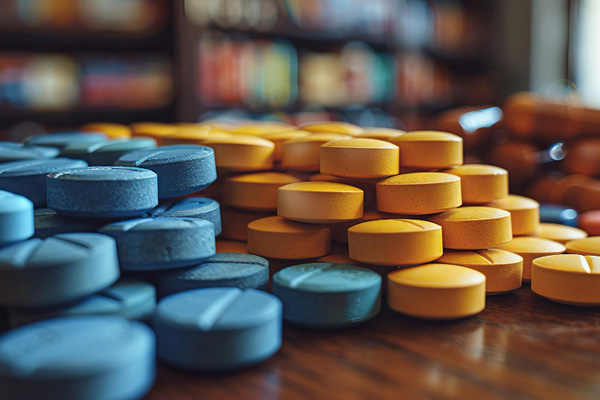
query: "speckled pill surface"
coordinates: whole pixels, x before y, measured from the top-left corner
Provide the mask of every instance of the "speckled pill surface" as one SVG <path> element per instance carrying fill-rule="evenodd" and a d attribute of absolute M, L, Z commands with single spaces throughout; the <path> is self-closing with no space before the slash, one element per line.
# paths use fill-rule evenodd
<path fill-rule="evenodd" d="M 456 135 L 444 132 L 434 131 L 413 131 L 387 140 L 399 147 L 400 151 L 400 166 L 405 169 L 419 171 L 428 171 L 444 169 L 462 165 L 463 161 L 463 157 L 462 138 Z"/>
<path fill-rule="evenodd" d="M 300 182 L 301 180 L 289 174 L 277 172 L 260 172 L 235 176 L 228 178 L 225 183 L 225 203 L 230 206 L 245 210 L 263 212 L 271 211 L 273 212 L 277 210 L 278 189 L 283 186 L 292 183 Z"/>
<path fill-rule="evenodd" d="M 508 173 L 505 169 L 491 165 L 473 164 L 469 164 L 443 171 L 461 177 L 461 182 L 463 203 L 475 205 L 485 204 L 492 201 L 508 196 Z"/>
<path fill-rule="evenodd" d="M 498 247 L 498 249 L 506 250 L 519 255 L 523 258 L 523 281 L 528 283 L 531 279 L 532 261 L 539 257 L 564 253 L 566 249 L 563 244 L 553 241 L 536 237 L 525 237 L 516 237 L 509 242 Z"/>
<path fill-rule="evenodd" d="M 385 177 L 395 175 L 399 173 L 399 151 L 398 146 L 385 141 L 372 139 L 340 139 L 323 144 L 320 149 L 320 173 L 343 177 L 367 179 Z"/>
<path fill-rule="evenodd" d="M 575 254 L 600 256 L 600 236 L 593 236 L 585 238 L 573 240 L 566 243 L 565 245 L 566 249 L 566 253 Z"/>
<path fill-rule="evenodd" d="M 144 214 L 144 217 L 169 218 L 171 217 L 180 218 L 197 218 L 206 220 L 212 223 L 215 229 L 215 236 L 220 234 L 222 229 L 220 204 L 213 199 L 202 197 L 186 197 L 186 198 L 170 200 L 162 202 L 155 208 Z"/>
<path fill-rule="evenodd" d="M 291 139 L 282 144 L 281 167 L 284 169 L 288 169 L 302 171 L 316 172 L 320 170 L 321 145 L 333 140 L 346 139 L 348 136 L 336 133 L 316 133 L 308 136 Z"/>
<path fill-rule="evenodd" d="M 502 209 L 510 212 L 511 216 L 512 231 L 514 236 L 531 234 L 536 232 L 539 226 L 540 219 L 539 210 L 539 203 L 532 199 L 523 196 L 513 195 L 511 194 L 504 198 L 490 202 L 485 206 Z"/>

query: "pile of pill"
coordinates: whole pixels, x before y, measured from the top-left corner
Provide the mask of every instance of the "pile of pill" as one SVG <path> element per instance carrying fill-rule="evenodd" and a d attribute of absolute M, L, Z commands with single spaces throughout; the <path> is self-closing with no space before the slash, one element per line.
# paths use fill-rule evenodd
<path fill-rule="evenodd" d="M 209 122 L 201 124 L 136 123 L 130 126 L 104 123 L 88 124 L 77 131 L 30 136 L 24 143 L 0 142 L 0 322 L 8 331 L 0 337 L 0 392 L 3 398 L 91 399 L 138 398 L 150 390 L 155 378 L 156 358 L 176 368 L 200 371 L 233 370 L 253 365 L 274 355 L 282 345 L 282 321 L 314 329 L 331 329 L 357 325 L 377 316 L 383 300 L 394 312 L 415 318 L 441 320 L 470 317 L 484 310 L 487 296 L 510 292 L 530 282 L 532 291 L 550 300 L 577 306 L 600 305 L 600 239 L 568 224 L 540 223 L 540 212 L 559 216 L 562 210 L 541 209 L 536 200 L 508 193 L 508 171 L 491 165 L 463 164 L 462 138 L 446 132 L 363 128 L 343 122 L 312 123 L 298 127 L 276 122 Z"/>

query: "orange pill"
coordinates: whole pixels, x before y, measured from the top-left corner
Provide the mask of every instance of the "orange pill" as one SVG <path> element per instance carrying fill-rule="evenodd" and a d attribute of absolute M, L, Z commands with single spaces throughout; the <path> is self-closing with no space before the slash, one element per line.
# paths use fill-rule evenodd
<path fill-rule="evenodd" d="M 572 240 L 580 239 L 584 238 L 588 236 L 586 232 L 580 229 L 569 226 L 559 224 L 551 223 L 540 223 L 537 231 L 534 235 L 542 238 L 552 240 L 561 243 L 565 243 Z"/>
<path fill-rule="evenodd" d="M 120 124 L 112 123 L 96 122 L 98 123 L 89 123 L 81 126 L 80 129 L 84 131 L 93 132 L 100 132 L 106 134 L 110 139 L 119 138 L 126 138 L 131 137 L 132 132 L 128 126 Z"/>
<path fill-rule="evenodd" d="M 498 199 L 505 198 L 508 194 L 508 173 L 505 169 L 490 165 L 474 164 L 465 165 L 443 171 L 444 172 L 458 176 L 461 178 L 462 195 L 463 203 L 475 205 L 485 204 Z"/>
<path fill-rule="evenodd" d="M 172 125 L 162 123 L 152 122 L 138 122 L 130 125 L 133 137 L 148 137 L 156 140 L 157 144 L 162 144 L 162 137 L 169 135 L 176 132 L 176 127 Z"/>
<path fill-rule="evenodd" d="M 566 253 L 585 255 L 589 255 L 600 256 L 600 236 L 593 236 L 589 237 L 570 241 L 565 244 L 566 249 Z"/>
<path fill-rule="evenodd" d="M 274 144 L 268 140 L 256 136 L 240 135 L 229 135 L 221 137 L 215 135 L 211 135 L 203 143 L 203 145 L 213 148 L 217 167 L 233 171 L 253 171 L 268 170 L 273 168 L 273 162 Z"/>
<path fill-rule="evenodd" d="M 364 194 L 364 209 L 376 209 L 376 184 L 380 179 L 360 179 L 344 178 L 336 176 L 318 173 L 311 175 L 308 179 L 309 181 L 322 182 L 335 182 L 357 187 L 363 190 Z"/>
<path fill-rule="evenodd" d="M 209 137 L 211 130 L 208 126 L 191 125 L 189 126 L 177 126 L 175 131 L 162 137 L 161 140 L 162 145 L 175 145 L 188 144 L 201 145 L 203 141 Z"/>
<path fill-rule="evenodd" d="M 316 122 L 304 124 L 298 127 L 299 129 L 314 133 L 334 133 L 351 136 L 357 136 L 363 132 L 363 128 L 349 123 L 337 121 L 325 121 L 323 122 Z"/>
<path fill-rule="evenodd" d="M 227 132 L 237 134 L 259 136 L 284 132 L 293 130 L 295 127 L 286 123 L 273 121 L 260 121 L 262 122 L 253 121 L 220 128 Z"/>
<path fill-rule="evenodd" d="M 285 169 L 290 169 L 304 171 L 319 171 L 320 167 L 320 146 L 332 140 L 343 139 L 348 136 L 334 133 L 319 133 L 304 137 L 300 137 L 286 141 L 282 144 L 281 167 Z"/>
<path fill-rule="evenodd" d="M 244 211 L 227 208 L 221 208 L 221 215 L 222 231 L 218 238 L 242 241 L 247 241 L 247 227 L 249 223 L 258 219 L 274 216 L 274 213 L 261 213 Z"/>
<path fill-rule="evenodd" d="M 400 216 L 393 214 L 388 214 L 373 210 L 363 211 L 363 217 L 359 219 L 341 223 L 331 224 L 330 227 L 332 239 L 333 242 L 341 244 L 348 244 L 348 228 L 363 222 L 371 221 L 375 220 L 392 219 L 398 219 Z"/>
<path fill-rule="evenodd" d="M 389 139 L 390 142 L 398 146 L 400 150 L 400 166 L 409 170 L 413 170 L 430 171 L 444 169 L 462 165 L 463 161 L 463 157 L 462 140 L 459 136 L 444 132 L 434 131 L 413 131 L 400 136 Z"/>
<path fill-rule="evenodd" d="M 262 172 L 235 176 L 227 179 L 225 185 L 225 203 L 230 206 L 251 211 L 277 211 L 277 196 L 278 188 L 291 183 L 300 182 L 300 179 L 288 174 L 276 172 Z"/>
<path fill-rule="evenodd" d="M 517 254 L 523 258 L 523 282 L 529 282 L 531 278 L 531 269 L 532 263 L 535 258 L 544 256 L 564 253 L 566 249 L 565 246 L 557 242 L 541 238 L 524 236 L 522 237 L 516 237 L 511 241 L 496 248 Z"/>
<path fill-rule="evenodd" d="M 391 128 L 369 127 L 365 127 L 363 132 L 356 137 L 361 138 L 365 138 L 381 140 L 388 140 L 395 137 L 402 135 L 406 133 L 406 131 Z"/>
<path fill-rule="evenodd" d="M 247 247 L 245 242 L 217 239 L 216 242 L 216 253 L 241 253 L 248 254 Z"/>
<path fill-rule="evenodd" d="M 282 159 L 282 151 L 283 143 L 287 142 L 288 140 L 301 138 L 309 136 L 310 134 L 309 132 L 297 130 L 294 130 L 277 133 L 266 134 L 262 137 L 273 142 L 275 147 L 274 152 L 274 161 L 279 163 Z"/>
<path fill-rule="evenodd" d="M 588 235 L 594 235 L 592 236 L 600 235 L 600 210 L 592 210 L 579 214 L 578 223 L 578 227 L 588 233 Z"/>
<path fill-rule="evenodd" d="M 525 235 L 537 232 L 540 221 L 539 210 L 539 203 L 532 199 L 526 197 L 515 195 L 509 195 L 503 199 L 495 200 L 485 205 L 489 207 L 499 208 L 510 212 L 511 216 L 512 229 L 513 235 Z"/>
<path fill-rule="evenodd" d="M 324 174 L 328 174 L 342 177 L 368 179 L 385 177 L 395 175 L 399 173 L 399 150 L 397 146 L 385 141 L 370 139 L 340 139 L 323 144 L 320 149 L 320 172 Z"/>

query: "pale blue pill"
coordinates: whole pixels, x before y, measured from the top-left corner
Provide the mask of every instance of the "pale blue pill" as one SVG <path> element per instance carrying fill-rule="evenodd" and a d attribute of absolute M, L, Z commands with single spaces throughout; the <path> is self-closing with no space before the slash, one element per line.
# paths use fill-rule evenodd
<path fill-rule="evenodd" d="M 91 166 L 111 166 L 122 156 L 132 151 L 155 148 L 157 143 L 152 138 L 134 138 L 132 139 L 115 139 L 92 143 L 81 143 L 68 146 L 62 149 L 61 155 L 65 157 L 80 159 L 84 160 Z"/>
<path fill-rule="evenodd" d="M 215 235 L 219 235 L 222 230 L 220 206 L 218 202 L 210 198 L 196 197 L 185 198 L 163 202 L 157 207 L 150 211 L 144 216 L 151 217 L 161 217 L 196 218 L 204 219 L 212 223 L 215 228 Z"/>
<path fill-rule="evenodd" d="M 352 325 L 363 322 L 377 315 L 380 311 L 381 285 L 381 276 L 373 271 L 354 265 L 330 263 L 309 263 L 286 268 L 273 275 L 273 294 L 280 298 L 284 307 L 284 319 L 295 324 L 318 328 L 334 328 Z"/>
<path fill-rule="evenodd" d="M 154 321 L 157 338 L 157 348 L 159 357 L 167 363 L 183 369 L 216 371 L 236 369 L 255 364 L 274 355 L 281 346 L 282 338 L 282 308 L 280 300 L 268 293 L 252 289 L 226 288 L 207 288 L 187 291 L 171 295 L 160 301 Z"/>
<path fill-rule="evenodd" d="M 34 233 L 33 204 L 30 200 L 22 196 L 6 191 L 0 190 L 0 246 L 4 246 L 14 242 L 25 240 L 31 237 Z"/>
<path fill-rule="evenodd" d="M 60 214 L 77 217 L 108 218 L 130 217 L 140 215 L 155 207 L 158 203 L 157 184 L 157 177 L 155 173 L 146 169 L 126 167 L 87 167 L 67 170 L 50 174 L 47 179 L 47 201 L 48 207 L 55 210 Z"/>
<path fill-rule="evenodd" d="M 169 271 L 161 271 L 157 273 L 155 279 L 160 299 L 171 294 L 188 290 L 210 287 L 237 287 L 243 289 L 249 288 L 269 291 L 269 262 L 264 258 L 250 254 L 232 253 L 217 253 L 216 255 L 196 266 Z"/>
<path fill-rule="evenodd" d="M 99 232 L 114 237 L 117 243 L 120 265 L 123 270 L 150 270 L 176 268 L 198 264 L 216 254 L 214 227 L 210 222 L 201 219 L 185 218 L 143 218 L 109 224 L 100 229 Z"/>
<path fill-rule="evenodd" d="M 175 145 L 173 146 L 166 146 L 155 149 L 134 151 L 123 156 L 116 161 L 114 165 L 145 168 L 155 172 L 158 176 L 159 198 L 171 198 L 201 191 L 217 179 L 214 152 L 210 147 L 191 145 Z"/>
<path fill-rule="evenodd" d="M 105 134 L 98 132 L 82 132 L 75 131 L 69 132 L 50 133 L 35 135 L 26 138 L 24 142 L 30 145 L 45 146 L 55 147 L 61 149 L 70 146 L 86 144 L 91 144 L 107 140 L 108 139 Z"/>
<path fill-rule="evenodd" d="M 113 221 L 94 218 L 79 218 L 63 216 L 51 209 L 47 208 L 34 209 L 34 223 L 35 229 L 33 237 L 43 239 L 52 236 L 64 233 L 91 232 L 97 232 L 100 228 L 108 223 Z"/>
<path fill-rule="evenodd" d="M 0 337 L 0 391 L 2 399 L 11 400 L 95 400 L 138 399 L 148 392 L 154 382 L 156 367 L 155 355 L 156 351 L 155 336 L 151 329 L 142 323 L 111 316 L 91 316 L 87 317 L 66 317 L 37 322 L 11 331 Z"/>
<path fill-rule="evenodd" d="M 0 141 L 0 163 L 15 161 L 37 159 L 47 159 L 57 157 L 60 151 L 59 148 L 29 145 L 21 143 L 11 142 L 4 142 Z"/>
<path fill-rule="evenodd" d="M 573 227 L 577 227 L 578 217 L 577 211 L 571 208 L 558 205 L 546 204 L 541 204 L 539 212 L 540 214 L 540 221 L 546 223 L 554 223 L 571 226 Z"/>
<path fill-rule="evenodd" d="M 27 307 L 41 307 L 59 305 L 80 299 L 107 288 L 119 278 L 119 269 L 115 240 L 105 235 L 90 233 L 73 233 L 60 235 L 46 239 L 32 239 L 6 246 L 0 249 L 0 306 Z"/>
<path fill-rule="evenodd" d="M 28 160 L 9 162 L 0 164 L 0 189 L 19 194 L 28 198 L 33 202 L 36 208 L 42 207 L 46 205 L 47 198 L 46 191 L 46 178 L 49 173 L 75 168 L 87 167 L 87 163 L 82 160 L 78 160 L 63 158 L 55 158 L 51 159 L 46 159 Z"/>

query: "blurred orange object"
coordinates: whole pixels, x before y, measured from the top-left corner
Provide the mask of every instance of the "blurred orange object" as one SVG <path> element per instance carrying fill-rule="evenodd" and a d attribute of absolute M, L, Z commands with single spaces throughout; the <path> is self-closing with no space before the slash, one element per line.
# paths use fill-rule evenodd
<path fill-rule="evenodd" d="M 600 235 L 600 209 L 596 209 L 598 210 L 593 210 L 582 213 L 579 216 L 578 223 L 578 227 L 583 230 L 587 232 L 589 236 L 596 236 Z"/>
<path fill-rule="evenodd" d="M 503 113 L 499 107 L 461 107 L 449 110 L 439 115 L 436 121 L 435 129 L 448 132 L 453 133 L 463 138 L 463 145 L 466 152 L 471 151 L 482 145 L 495 129 L 498 129 L 502 121 Z"/>
<path fill-rule="evenodd" d="M 510 184 L 512 185 L 521 183 L 530 178 L 534 173 L 539 163 L 538 148 L 532 144 L 521 142 L 507 142 L 501 143 L 494 146 L 491 152 L 488 156 L 487 160 L 490 164 L 498 166 L 505 169 L 509 172 Z"/>
<path fill-rule="evenodd" d="M 600 176 L 600 138 L 585 138 L 578 140 L 568 148 L 568 152 L 563 162 L 563 165 L 565 172 L 573 174 L 583 174 L 596 177 Z"/>

